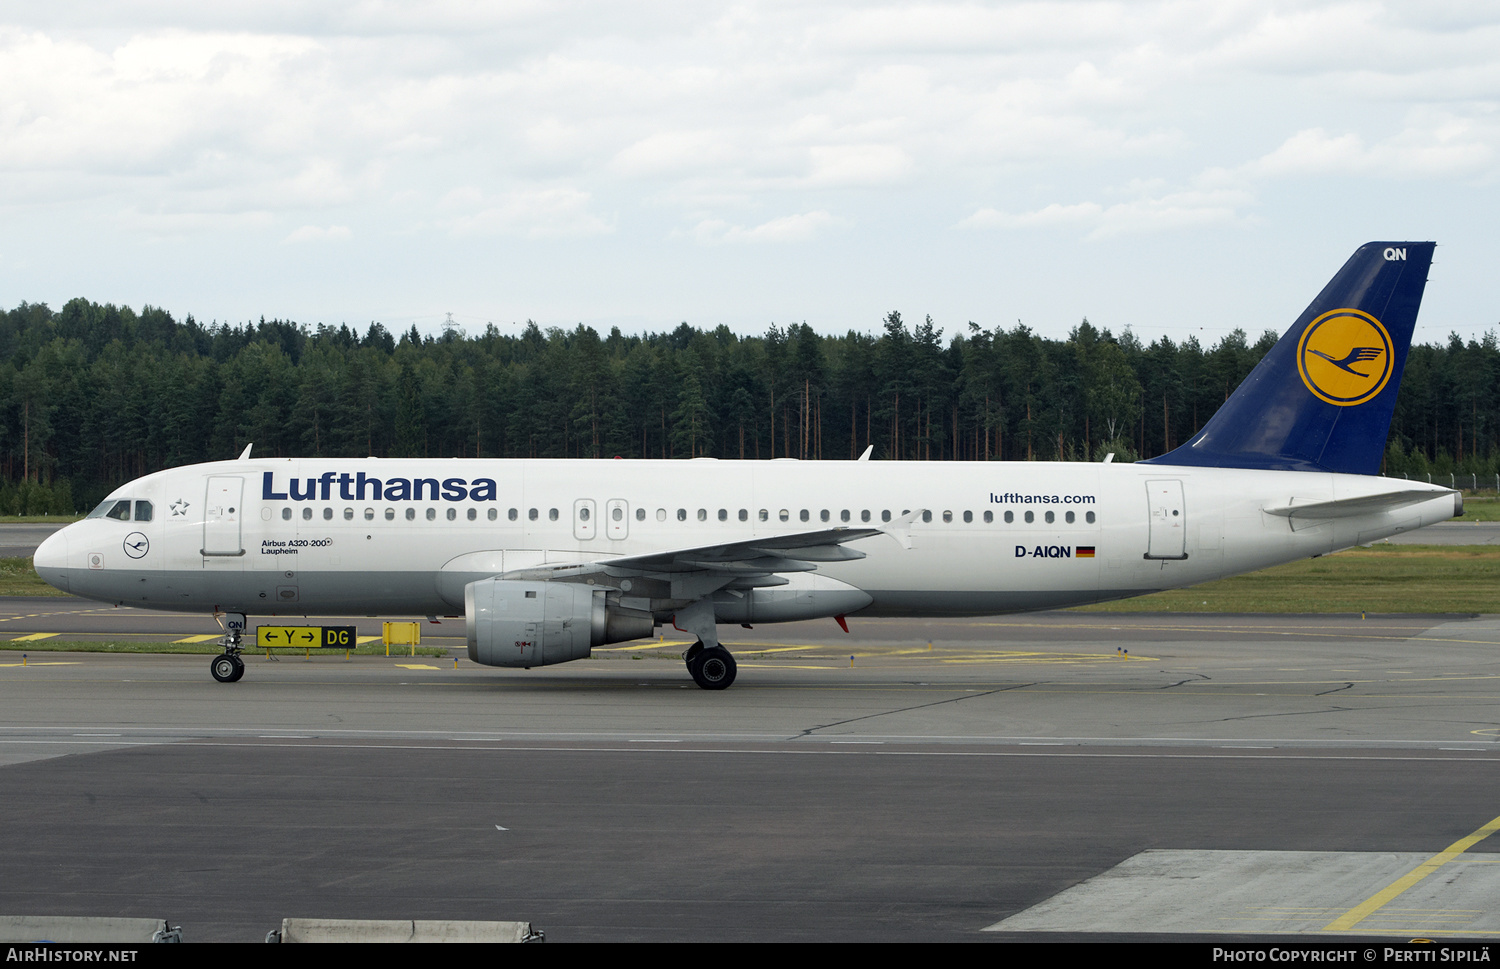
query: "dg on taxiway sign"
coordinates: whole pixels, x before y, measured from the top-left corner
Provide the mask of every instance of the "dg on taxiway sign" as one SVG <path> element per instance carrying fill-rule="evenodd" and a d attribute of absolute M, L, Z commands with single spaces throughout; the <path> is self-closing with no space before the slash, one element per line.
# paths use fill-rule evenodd
<path fill-rule="evenodd" d="M 259 648 L 352 648 L 356 645 L 356 628 L 352 626 L 259 626 L 256 630 L 256 643 Z"/>

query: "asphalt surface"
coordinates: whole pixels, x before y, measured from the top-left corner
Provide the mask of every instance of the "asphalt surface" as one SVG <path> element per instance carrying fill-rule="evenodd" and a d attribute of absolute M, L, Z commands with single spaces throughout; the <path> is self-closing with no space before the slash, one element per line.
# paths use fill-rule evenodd
<path fill-rule="evenodd" d="M 1500 813 L 1499 616 L 1184 616 L 1058 613 L 975 621 L 818 623 L 725 630 L 740 664 L 735 687 L 718 694 L 693 688 L 672 641 L 624 646 L 578 663 L 527 671 L 483 669 L 457 657 L 251 656 L 241 683 L 213 683 L 204 656 L 35 653 L 0 652 L 0 810 L 7 836 L 0 857 L 0 910 L 8 914 L 149 915 L 183 925 L 188 941 L 258 941 L 284 917 L 526 919 L 553 940 L 855 940 L 1492 938 L 1486 912 L 1500 912 L 1500 886 L 1483 881 L 1499 846 L 1477 833 Z M 0 600 L 0 637 L 184 637 L 212 632 L 211 620 L 101 607 L 71 599 Z M 1406 894 L 1390 895 L 1398 874 L 1438 855 L 1447 860 Z M 1186 901 L 1149 905 L 1164 885 L 1199 884 Z M 462 628 L 432 626 L 423 642 L 458 647 Z M 1090 893 L 1123 883 L 1126 900 L 1092 905 Z M 1184 868 L 1233 879 L 1232 885 L 1184 882 Z M 1301 872 L 1257 881 L 1244 871 Z"/>

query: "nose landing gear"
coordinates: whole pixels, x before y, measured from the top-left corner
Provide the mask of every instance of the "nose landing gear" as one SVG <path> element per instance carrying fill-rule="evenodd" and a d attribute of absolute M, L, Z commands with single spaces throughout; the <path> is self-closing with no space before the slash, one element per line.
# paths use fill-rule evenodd
<path fill-rule="evenodd" d="M 223 648 L 224 652 L 212 660 L 210 666 L 211 674 L 216 681 L 223 683 L 231 683 L 242 679 L 246 668 L 240 654 L 242 649 L 241 638 L 246 623 L 245 616 L 238 614 L 227 615 L 225 624 L 226 634 L 216 643 Z"/>
<path fill-rule="evenodd" d="M 211 674 L 216 681 L 226 683 L 238 681 L 244 674 L 245 667 L 242 659 L 236 654 L 227 652 L 214 658 L 211 663 Z"/>

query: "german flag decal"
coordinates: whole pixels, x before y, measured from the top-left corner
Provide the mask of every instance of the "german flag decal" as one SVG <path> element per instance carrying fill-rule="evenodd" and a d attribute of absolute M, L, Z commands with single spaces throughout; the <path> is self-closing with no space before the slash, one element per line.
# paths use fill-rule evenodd
<path fill-rule="evenodd" d="M 1095 547 L 1091 546 L 1077 546 L 1075 552 L 1075 557 L 1080 559 L 1085 558 L 1091 558 L 1095 557 Z"/>

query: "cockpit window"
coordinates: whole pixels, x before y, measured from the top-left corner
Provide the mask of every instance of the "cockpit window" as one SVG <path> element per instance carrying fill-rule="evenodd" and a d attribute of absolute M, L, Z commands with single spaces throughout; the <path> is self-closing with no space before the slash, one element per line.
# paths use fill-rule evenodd
<path fill-rule="evenodd" d="M 134 520 L 138 522 L 147 522 L 152 520 L 153 507 L 151 502 L 142 500 L 135 501 Z"/>
<path fill-rule="evenodd" d="M 95 508 L 87 517 L 91 518 L 102 518 L 106 517 L 125 522 L 131 521 L 131 500 L 122 500 L 108 499 Z M 148 502 L 141 502 L 148 508 L 148 516 L 150 506 Z"/>

